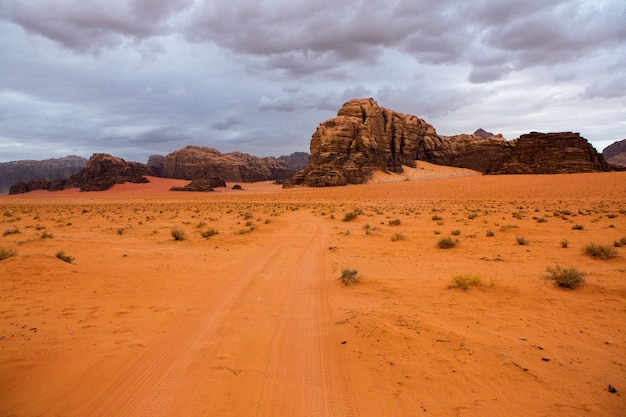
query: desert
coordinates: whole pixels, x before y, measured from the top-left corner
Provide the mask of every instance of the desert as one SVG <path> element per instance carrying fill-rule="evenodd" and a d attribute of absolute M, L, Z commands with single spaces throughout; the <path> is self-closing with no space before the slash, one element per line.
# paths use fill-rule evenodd
<path fill-rule="evenodd" d="M 0 263 L 0 416 L 504 416 L 619 416 L 626 407 L 626 328 L 626 172 L 537 175 L 482 175 L 470 170 L 438 166 L 419 161 L 414 168 L 405 167 L 403 174 L 376 173 L 367 184 L 325 188 L 283 188 L 270 182 L 244 183 L 240 191 L 228 186 L 209 193 L 176 193 L 168 190 L 189 181 L 151 177 L 147 183 L 116 184 L 106 192 L 80 192 L 76 189 L 0 196 L 0 248 L 6 256 Z M 585 283 L 573 289 L 559 287 L 546 276 L 557 267 L 582 272 Z M 590 243 L 607 250 L 607 259 L 587 255 Z M 352 271 L 356 282 L 342 282 L 341 277 Z"/>

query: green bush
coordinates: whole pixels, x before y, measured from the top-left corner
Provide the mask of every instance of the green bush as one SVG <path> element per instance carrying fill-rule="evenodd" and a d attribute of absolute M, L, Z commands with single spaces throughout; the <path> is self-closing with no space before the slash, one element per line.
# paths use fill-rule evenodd
<path fill-rule="evenodd" d="M 350 269 L 344 268 L 341 275 L 339 279 L 340 279 L 343 284 L 347 286 L 348 285 L 359 282 L 358 271 L 354 269 Z"/>
<path fill-rule="evenodd" d="M 572 289 L 576 288 L 585 282 L 584 277 L 587 273 L 579 271 L 575 267 L 565 268 L 561 268 L 558 264 L 554 266 L 548 266 L 546 269 L 547 273 L 544 277 L 545 279 L 554 280 L 556 286 Z"/>
<path fill-rule="evenodd" d="M 582 250 L 584 254 L 597 259 L 607 260 L 613 258 L 617 256 L 617 251 L 613 247 L 606 245 L 600 245 L 591 243 L 584 246 Z"/>

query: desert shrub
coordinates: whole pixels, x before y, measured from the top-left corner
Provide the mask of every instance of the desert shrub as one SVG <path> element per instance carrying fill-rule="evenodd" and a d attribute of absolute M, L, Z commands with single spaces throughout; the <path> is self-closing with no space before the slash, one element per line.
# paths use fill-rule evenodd
<path fill-rule="evenodd" d="M 359 213 L 356 209 L 355 211 L 349 212 L 344 215 L 343 221 L 347 222 L 355 219 L 358 217 Z"/>
<path fill-rule="evenodd" d="M 617 240 L 614 242 L 614 246 L 617 247 L 621 247 L 626 245 L 626 237 L 623 237 L 619 239 L 621 240 Z"/>
<path fill-rule="evenodd" d="M 216 230 L 212 228 L 210 228 L 203 232 L 202 233 L 202 237 L 207 238 L 211 237 L 220 233 Z"/>
<path fill-rule="evenodd" d="M 123 235 L 125 231 L 125 228 L 118 228 L 117 230 L 117 234 L 119 235 Z"/>
<path fill-rule="evenodd" d="M 481 279 L 479 276 L 470 274 L 464 274 L 460 275 L 454 275 L 451 282 L 448 286 L 448 288 L 460 288 L 466 291 L 471 286 L 477 286 L 481 285 Z"/>
<path fill-rule="evenodd" d="M 560 243 L 562 248 L 568 248 L 569 242 L 568 243 L 567 239 L 562 239 Z"/>
<path fill-rule="evenodd" d="M 73 262 L 75 258 L 73 256 L 67 255 L 66 255 L 63 250 L 59 251 L 55 254 L 55 257 L 63 261 L 68 263 L 72 263 Z"/>
<path fill-rule="evenodd" d="M 185 234 L 183 230 L 176 228 L 175 228 L 171 230 L 171 235 L 173 239 L 177 241 L 181 241 L 185 239 Z"/>
<path fill-rule="evenodd" d="M 455 230 L 451 231 L 451 234 L 455 236 L 456 236 L 460 235 L 461 231 L 457 229 L 458 230 Z"/>
<path fill-rule="evenodd" d="M 584 246 L 582 250 L 584 254 L 589 256 L 595 258 L 606 260 L 613 258 L 617 256 L 617 251 L 612 247 L 608 245 L 600 245 L 591 243 Z"/>
<path fill-rule="evenodd" d="M 575 224 L 572 228 L 574 230 L 584 230 L 584 226 L 579 224 Z"/>
<path fill-rule="evenodd" d="M 254 216 L 249 212 L 247 212 L 243 214 L 243 216 L 244 220 L 248 220 L 252 218 Z"/>
<path fill-rule="evenodd" d="M 359 282 L 358 271 L 354 269 L 343 268 L 342 273 L 339 279 L 345 286 L 350 285 L 350 284 Z"/>
<path fill-rule="evenodd" d="M 14 227 L 7 229 L 3 232 L 3 236 L 7 236 L 8 235 L 20 233 L 19 227 L 15 226 Z"/>
<path fill-rule="evenodd" d="M 370 235 L 371 233 L 371 226 L 369 224 L 365 224 L 363 227 L 363 229 L 366 235 Z"/>
<path fill-rule="evenodd" d="M 44 231 L 40 236 L 41 239 L 53 238 L 54 237 L 53 234 L 46 231 Z"/>
<path fill-rule="evenodd" d="M 517 244 L 520 245 L 528 245 L 529 243 L 529 241 L 523 236 L 517 236 L 516 239 Z"/>
<path fill-rule="evenodd" d="M 405 240 L 406 238 L 403 234 L 399 233 L 394 233 L 391 237 L 391 241 Z"/>
<path fill-rule="evenodd" d="M 441 221 L 442 219 L 441 217 L 437 215 L 434 215 L 430 218 L 434 221 Z"/>
<path fill-rule="evenodd" d="M 496 234 L 490 229 L 489 228 L 486 232 L 486 236 L 488 237 L 492 237 Z"/>
<path fill-rule="evenodd" d="M 389 223 L 390 226 L 396 226 L 401 224 L 401 220 L 399 219 L 392 219 L 394 220 L 390 220 Z"/>
<path fill-rule="evenodd" d="M 0 247 L 0 260 L 3 260 L 17 255 L 18 253 L 17 249 L 10 247 Z"/>
<path fill-rule="evenodd" d="M 541 218 L 537 218 L 536 221 L 539 223 L 543 223 L 549 221 L 544 217 L 539 217 Z"/>
<path fill-rule="evenodd" d="M 577 287 L 585 282 L 584 277 L 586 273 L 580 271 L 573 267 L 567 268 L 561 268 L 558 264 L 554 266 L 548 266 L 546 269 L 547 273 L 544 277 L 545 279 L 554 280 L 556 285 L 560 287 L 573 289 Z"/>
<path fill-rule="evenodd" d="M 457 243 L 458 242 L 450 237 L 445 237 L 447 238 L 440 239 L 437 244 L 437 247 L 441 249 L 447 249 L 455 247 Z"/>

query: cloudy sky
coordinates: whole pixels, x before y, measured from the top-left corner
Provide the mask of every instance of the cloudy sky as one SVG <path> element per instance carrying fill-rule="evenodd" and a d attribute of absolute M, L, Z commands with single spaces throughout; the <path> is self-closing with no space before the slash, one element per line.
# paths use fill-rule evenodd
<path fill-rule="evenodd" d="M 88 157 L 95 152 L 105 152 L 131 160 L 146 162 L 149 154 L 165 154 L 189 144 L 212 146 L 223 152 L 238 150 L 260 156 L 276 156 L 309 149 L 310 137 L 319 123 L 333 116 L 346 100 L 356 97 L 374 97 L 381 106 L 422 117 L 444 135 L 470 133 L 480 127 L 511 139 L 530 131 L 578 131 L 599 150 L 626 136 L 626 5 L 623 0 L 371 0 L 365 1 L 305 0 L 0 0 L 0 162 L 21 159 L 42 159 L 75 154 Z"/>

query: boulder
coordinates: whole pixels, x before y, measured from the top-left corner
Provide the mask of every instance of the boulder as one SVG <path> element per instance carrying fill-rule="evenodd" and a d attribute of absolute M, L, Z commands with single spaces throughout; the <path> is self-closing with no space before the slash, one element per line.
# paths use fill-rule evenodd
<path fill-rule="evenodd" d="M 174 187 L 170 188 L 170 191 L 177 191 L 200 192 L 209 192 L 214 190 L 214 187 L 225 187 L 226 185 L 223 179 L 215 178 L 210 180 L 202 179 L 197 179 L 193 180 L 188 184 L 182 187 Z"/>
<path fill-rule="evenodd" d="M 137 162 L 127 162 L 123 159 L 103 153 L 96 153 L 91 156 L 84 169 L 77 173 L 70 176 L 63 184 L 63 188 L 80 188 L 81 191 L 100 191 L 107 190 L 115 184 L 121 184 L 125 182 L 138 183 L 145 183 L 150 181 L 143 176 L 153 174 L 148 166 Z"/>

